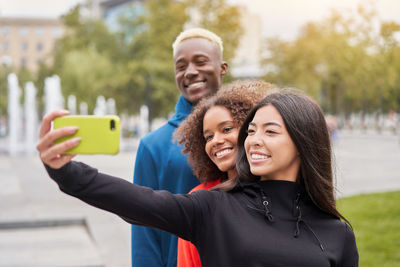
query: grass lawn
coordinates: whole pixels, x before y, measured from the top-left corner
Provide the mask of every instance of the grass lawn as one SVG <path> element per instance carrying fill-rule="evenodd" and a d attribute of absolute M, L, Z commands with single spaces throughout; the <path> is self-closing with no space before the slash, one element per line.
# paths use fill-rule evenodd
<path fill-rule="evenodd" d="M 355 232 L 360 259 L 359 267 L 385 267 L 400 266 L 400 191 L 370 194 L 365 194 L 338 199 L 338 209 L 351 223 Z"/>

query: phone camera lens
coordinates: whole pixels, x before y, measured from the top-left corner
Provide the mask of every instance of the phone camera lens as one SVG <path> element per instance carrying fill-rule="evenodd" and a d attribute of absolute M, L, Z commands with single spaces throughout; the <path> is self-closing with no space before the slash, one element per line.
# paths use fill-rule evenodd
<path fill-rule="evenodd" d="M 115 120 L 111 120 L 110 123 L 110 128 L 113 132 L 115 129 Z"/>

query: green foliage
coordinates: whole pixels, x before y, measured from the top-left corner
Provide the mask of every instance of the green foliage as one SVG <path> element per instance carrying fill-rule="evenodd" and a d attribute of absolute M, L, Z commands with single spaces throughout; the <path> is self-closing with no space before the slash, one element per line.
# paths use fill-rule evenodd
<path fill-rule="evenodd" d="M 384 266 L 386 267 L 397 266 L 400 261 L 400 254 L 398 250 L 400 246 L 400 206 L 397 204 L 400 203 L 400 191 L 394 192 L 362 195 L 344 198 L 338 200 L 338 207 L 342 213 L 352 224 L 355 234 L 360 257 L 360 261 L 359 265 L 365 267 Z"/>
<path fill-rule="evenodd" d="M 11 73 L 12 70 L 9 68 L 2 66 L 0 66 L 0 115 L 7 114 L 8 91 L 8 82 L 7 78 L 9 73 Z"/>
<path fill-rule="evenodd" d="M 400 108 L 400 90 L 399 86 L 400 70 L 399 45 L 393 35 L 400 30 L 400 25 L 392 22 L 383 24 L 380 33 L 375 30 L 373 26 L 377 19 L 374 9 L 367 9 L 359 8 L 358 13 L 354 16 L 347 17 L 338 12 L 332 12 L 330 17 L 320 22 L 310 22 L 303 27 L 298 37 L 292 41 L 284 41 L 277 39 L 267 39 L 267 47 L 270 53 L 263 61 L 264 65 L 268 66 L 274 70 L 267 74 L 264 78 L 279 85 L 298 87 L 306 91 L 320 102 L 325 111 L 332 113 L 343 113 L 348 114 L 355 111 L 371 112 L 376 111 L 384 111 Z"/>
<path fill-rule="evenodd" d="M 174 1 L 162 0 L 149 0 L 144 3 L 144 13 L 131 19 L 125 17 L 122 21 L 124 30 L 134 28 L 139 29 L 133 33 L 132 40 L 128 45 L 126 57 L 127 61 L 127 72 L 133 75 L 127 79 L 127 91 L 136 91 L 137 95 L 136 99 L 141 100 L 141 104 L 148 104 L 150 111 L 150 117 L 161 116 L 166 116 L 168 112 L 172 111 L 179 92 L 176 88 L 174 76 L 174 70 L 172 58 L 172 44 L 177 35 L 183 30 L 183 26 L 187 19 L 185 11 L 186 7 L 184 3 Z"/>
<path fill-rule="evenodd" d="M 197 21 L 191 21 L 191 24 L 208 29 L 220 36 L 223 41 L 224 47 L 224 59 L 229 62 L 234 58 L 236 49 L 239 43 L 240 37 L 243 31 L 240 22 L 240 12 L 238 7 L 229 5 L 226 0 L 187 0 L 189 6 L 189 10 L 198 14 L 199 20 Z"/>
<path fill-rule="evenodd" d="M 232 61 L 235 56 L 236 47 L 238 47 L 240 38 L 243 32 L 243 29 L 241 25 L 241 18 L 239 8 L 228 4 L 226 0 L 186 0 L 188 5 L 188 11 L 191 13 L 197 14 L 197 16 L 193 16 L 199 20 L 192 19 L 188 24 L 208 29 L 220 36 L 223 41 L 224 50 L 223 55 L 223 59 L 229 63 Z M 224 81 L 227 82 L 234 80 L 229 71 L 224 77 Z"/>
<path fill-rule="evenodd" d="M 6 115 L 8 111 L 7 112 L 8 94 L 8 75 L 13 72 L 14 72 L 12 68 L 10 67 L 0 66 L 0 115 Z M 24 90 L 26 82 L 31 81 L 32 81 L 33 77 L 33 75 L 25 68 L 21 68 L 17 73 L 19 85 L 21 90 L 21 95 L 20 103 L 23 103 L 24 99 Z"/>
<path fill-rule="evenodd" d="M 126 57 L 128 61 L 127 71 L 134 74 L 128 81 L 129 87 L 137 91 L 138 95 L 137 99 L 142 99 L 150 108 L 150 117 L 161 116 L 166 116 L 173 108 L 179 93 L 176 87 L 174 76 L 174 70 L 172 58 L 172 44 L 176 37 L 183 29 L 186 23 L 195 26 L 204 27 L 220 35 L 224 42 L 224 59 L 228 61 L 232 59 L 238 43 L 240 31 L 239 11 L 235 8 L 227 5 L 225 0 L 180 1 L 158 0 L 149 0 L 144 3 L 143 14 L 132 18 L 124 17 L 121 21 L 125 34 L 122 34 L 123 40 L 130 40 Z M 195 10 L 203 15 L 198 23 L 189 22 L 189 14 Z M 126 32 L 131 34 L 128 39 Z"/>
<path fill-rule="evenodd" d="M 121 58 L 123 58 L 123 50 L 115 34 L 110 32 L 101 20 L 83 20 L 80 14 L 81 5 L 77 5 L 61 18 L 67 29 L 66 33 L 57 43 L 54 53 L 54 64 L 50 67 L 42 65 L 39 71 L 38 84 L 43 86 L 45 78 L 51 74 L 56 74 L 60 76 L 64 97 L 72 94 L 77 97 L 78 102 L 84 101 L 88 103 L 90 113 L 93 109 L 98 95 L 102 95 L 106 97 L 115 97 L 118 104 L 118 88 L 124 76 L 122 69 Z"/>
<path fill-rule="evenodd" d="M 73 94 L 78 95 L 80 101 L 84 101 L 88 103 L 90 112 L 93 112 L 95 101 L 98 95 L 107 96 L 115 86 L 116 81 L 111 78 L 118 76 L 118 69 L 114 67 L 109 58 L 100 54 L 93 46 L 86 49 L 73 50 L 65 54 L 65 59 L 64 64 L 59 73 L 62 78 L 61 83 L 62 81 L 63 94 L 66 96 Z"/>

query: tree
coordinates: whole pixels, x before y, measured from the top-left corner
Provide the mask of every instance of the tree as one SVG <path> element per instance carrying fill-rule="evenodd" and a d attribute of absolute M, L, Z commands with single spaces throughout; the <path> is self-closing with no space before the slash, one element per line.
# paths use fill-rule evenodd
<path fill-rule="evenodd" d="M 8 93 L 8 73 L 9 75 L 12 71 L 11 68 L 3 66 L 0 66 L 0 115 L 8 114 L 7 113 Z"/>
<path fill-rule="evenodd" d="M 42 65 L 39 71 L 40 76 L 37 83 L 44 84 L 44 79 L 48 76 L 42 75 L 56 74 L 60 76 L 64 97 L 74 93 L 78 100 L 87 102 L 89 106 L 89 110 L 93 110 L 98 94 L 110 97 L 116 95 L 121 78 L 123 66 L 121 64 L 121 58 L 124 56 L 116 35 L 110 32 L 101 20 L 97 20 L 83 19 L 80 13 L 81 5 L 77 5 L 62 17 L 63 24 L 66 26 L 66 33 L 57 43 L 54 53 L 54 64 L 50 67 Z"/>
<path fill-rule="evenodd" d="M 359 8 L 355 15 L 346 15 L 340 12 L 332 12 L 331 16 L 319 22 L 311 22 L 304 25 L 298 37 L 293 41 L 284 41 L 277 39 L 268 39 L 267 44 L 270 54 L 263 62 L 274 69 L 264 77 L 268 80 L 282 86 L 294 86 L 303 89 L 320 101 L 325 111 L 332 113 L 343 113 L 348 114 L 354 111 L 370 112 L 387 110 L 391 108 L 397 108 L 398 93 L 399 65 L 398 51 L 399 46 L 392 35 L 399 29 L 395 24 L 382 24 L 381 34 L 373 27 L 378 22 L 376 13 L 373 8 Z"/>
<path fill-rule="evenodd" d="M 239 12 L 236 7 L 229 6 L 225 0 L 218 0 L 194 1 L 190 0 L 182 1 L 156 0 L 149 0 L 144 3 L 142 15 L 130 19 L 125 17 L 122 21 L 122 26 L 124 30 L 123 40 L 131 39 L 127 56 L 129 59 L 128 72 L 136 74 L 128 80 L 130 85 L 135 87 L 150 109 L 151 117 L 160 116 L 166 116 L 172 109 L 180 92 L 176 88 L 172 56 L 172 44 L 178 34 L 187 26 L 203 27 L 215 32 L 224 40 L 224 59 L 229 61 L 233 58 L 241 30 Z M 204 15 L 200 21 L 193 22 L 190 18 L 194 11 Z M 132 34 L 129 39 L 126 33 Z"/>
<path fill-rule="evenodd" d="M 400 45 L 399 40 L 395 37 L 400 31 L 400 24 L 393 22 L 386 22 L 381 25 L 380 36 L 384 42 L 381 42 L 380 53 L 382 55 L 379 59 L 379 63 L 381 67 L 381 73 L 386 74 L 380 79 L 381 87 L 389 89 L 384 91 L 385 94 L 384 101 L 385 110 L 392 109 L 400 111 Z"/>
<path fill-rule="evenodd" d="M 84 101 L 88 103 L 90 112 L 94 110 L 94 105 L 98 95 L 102 95 L 106 97 L 114 97 L 114 90 L 117 86 L 118 81 L 111 78 L 113 77 L 117 77 L 121 70 L 113 64 L 108 57 L 99 53 L 95 47 L 91 46 L 86 49 L 74 50 L 65 54 L 65 60 L 63 66 L 60 70 L 59 74 L 62 78 L 63 93 L 66 96 L 73 94 L 78 96 L 80 101 Z"/>
<path fill-rule="evenodd" d="M 139 99 L 149 106 L 150 114 L 150 118 L 157 116 L 167 116 L 168 112 L 173 111 L 173 106 L 179 93 L 175 86 L 174 71 L 172 57 L 172 44 L 176 36 L 182 31 L 184 23 L 188 20 L 185 12 L 186 4 L 177 1 L 161 0 L 149 0 L 144 3 L 143 11 L 141 15 L 131 18 L 123 18 L 122 23 L 123 29 L 127 32 L 134 33 L 128 46 L 126 57 L 128 59 L 126 72 L 131 74 L 131 77 L 127 77 L 125 92 L 131 92 L 136 91 Z M 135 32 L 130 29 L 137 29 Z"/>
<path fill-rule="evenodd" d="M 229 64 L 235 56 L 235 52 L 239 44 L 239 41 L 243 31 L 240 21 L 240 12 L 238 6 L 229 5 L 226 0 L 187 0 L 188 10 L 192 16 L 188 23 L 191 25 L 205 28 L 214 32 L 223 39 L 224 51 L 224 58 Z M 224 79 L 228 81 L 233 79 L 229 72 Z"/>

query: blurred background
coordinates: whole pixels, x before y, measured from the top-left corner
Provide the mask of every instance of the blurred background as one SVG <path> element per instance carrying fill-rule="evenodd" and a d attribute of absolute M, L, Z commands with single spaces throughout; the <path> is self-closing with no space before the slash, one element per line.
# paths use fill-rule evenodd
<path fill-rule="evenodd" d="M 117 156 L 77 156 L 82 160 L 110 173 L 132 180 L 135 151 L 140 137 L 163 124 L 171 114 L 179 94 L 175 84 L 171 44 L 182 30 L 193 27 L 204 27 L 218 34 L 224 40 L 224 58 L 230 65 L 229 75 L 225 76 L 224 83 L 237 79 L 261 79 L 280 86 L 301 88 L 317 100 L 324 110 L 334 145 L 337 168 L 338 197 L 343 198 L 342 208 L 354 225 L 361 257 L 361 266 L 396 266 L 400 260 L 400 231 L 398 209 L 389 205 L 400 199 L 400 137 L 400 2 L 396 0 L 305 0 L 299 1 L 239 0 L 37 0 L 0 1 L 0 199 L 0 266 L 130 266 L 130 234 L 128 225 L 112 215 L 86 207 L 82 204 L 61 194 L 46 176 L 35 150 L 40 122 L 44 114 L 57 108 L 68 108 L 72 114 L 120 115 L 122 128 L 121 153 Z M 389 230 L 389 236 L 380 233 L 382 240 L 376 240 L 372 228 Z M 371 205 L 378 205 L 374 211 L 382 214 L 371 213 Z M 363 213 L 363 209 L 368 201 L 370 208 Z M 376 192 L 390 192 L 382 195 L 370 195 Z M 357 195 L 360 199 L 344 198 Z M 377 224 L 376 218 L 386 218 Z"/>

